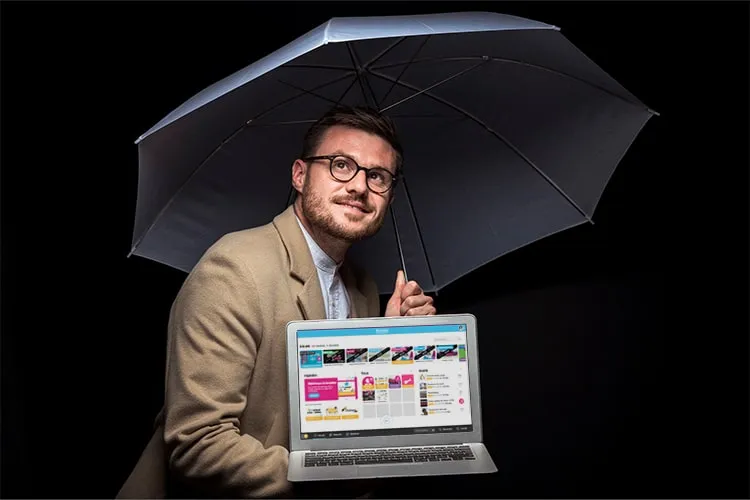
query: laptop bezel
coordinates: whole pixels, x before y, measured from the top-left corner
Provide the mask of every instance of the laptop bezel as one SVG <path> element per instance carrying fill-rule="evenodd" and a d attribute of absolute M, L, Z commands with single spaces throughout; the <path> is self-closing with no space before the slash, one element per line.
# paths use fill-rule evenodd
<path fill-rule="evenodd" d="M 390 317 L 362 318 L 339 320 L 314 320 L 292 321 L 287 324 L 287 366 L 289 397 L 290 452 L 305 450 L 351 449 L 362 448 L 403 446 L 421 446 L 472 443 L 482 442 L 481 398 L 478 343 L 477 338 L 477 321 L 474 315 L 467 313 L 412 317 Z M 469 391 L 473 430 L 468 432 L 409 434 L 389 436 L 312 439 L 306 440 L 301 438 L 299 370 L 297 336 L 299 331 L 328 328 L 389 327 L 408 326 L 444 325 L 451 324 L 466 324 L 467 359 L 469 376 Z"/>

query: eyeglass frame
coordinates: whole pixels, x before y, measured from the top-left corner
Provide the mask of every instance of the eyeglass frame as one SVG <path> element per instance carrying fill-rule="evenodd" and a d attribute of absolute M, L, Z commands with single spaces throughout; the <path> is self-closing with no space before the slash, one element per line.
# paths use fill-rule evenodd
<path fill-rule="evenodd" d="M 400 175 L 392 173 L 387 169 L 383 167 L 363 167 L 358 164 L 358 162 L 349 156 L 344 154 L 336 154 L 332 155 L 311 156 L 300 159 L 303 161 L 308 162 L 323 160 L 329 160 L 329 171 L 331 175 L 336 181 L 344 183 L 350 182 L 357 176 L 360 171 L 364 171 L 365 173 L 366 184 L 369 190 L 377 194 L 384 194 L 393 189 L 396 185 Z M 349 159 L 357 167 L 352 177 L 347 180 L 342 180 L 336 177 L 333 172 L 333 161 L 339 157 Z M 392 181 L 389 187 L 383 191 L 375 191 L 370 185 L 367 175 L 371 170 L 384 171 L 391 176 Z"/>

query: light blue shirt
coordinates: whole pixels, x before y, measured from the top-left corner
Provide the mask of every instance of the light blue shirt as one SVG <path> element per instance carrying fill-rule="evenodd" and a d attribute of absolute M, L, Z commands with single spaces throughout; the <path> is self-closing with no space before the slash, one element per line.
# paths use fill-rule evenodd
<path fill-rule="evenodd" d="M 322 250 L 309 233 L 296 215 L 295 216 L 298 224 L 306 240 L 316 267 L 320 283 L 325 306 L 327 319 L 344 319 L 350 317 L 350 302 L 347 290 L 340 276 L 339 271 L 341 264 L 337 264 L 333 259 Z"/>

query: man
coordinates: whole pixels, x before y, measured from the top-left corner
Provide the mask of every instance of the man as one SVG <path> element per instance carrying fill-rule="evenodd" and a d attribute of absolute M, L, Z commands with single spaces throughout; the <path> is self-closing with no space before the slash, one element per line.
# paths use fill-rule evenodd
<path fill-rule="evenodd" d="M 285 328 L 289 320 L 378 316 L 380 312 L 379 294 L 372 278 L 346 261 L 346 252 L 354 242 L 372 236 L 382 227 L 402 166 L 403 152 L 391 120 L 365 108 L 336 108 L 317 121 L 305 136 L 302 153 L 292 166 L 292 184 L 297 194 L 294 204 L 266 225 L 226 235 L 213 245 L 190 273 L 176 299 L 170 314 L 166 371 L 166 399 L 161 424 L 118 497 L 162 497 L 166 489 L 157 476 L 163 475 L 162 455 L 181 496 L 248 497 L 294 496 L 301 491 L 286 480 L 289 440 Z M 432 299 L 424 294 L 416 282 L 407 283 L 399 270 L 385 316 L 436 314 Z"/>

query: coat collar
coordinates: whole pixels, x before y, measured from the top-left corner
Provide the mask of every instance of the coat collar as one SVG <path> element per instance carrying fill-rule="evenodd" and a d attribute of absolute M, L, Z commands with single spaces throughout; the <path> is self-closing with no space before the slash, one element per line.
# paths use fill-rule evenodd
<path fill-rule="evenodd" d="M 293 291 L 297 298 L 298 305 L 304 320 L 326 319 L 325 307 L 320 283 L 314 263 L 306 240 L 296 220 L 293 204 L 274 218 L 273 223 L 279 234 L 288 256 L 290 267 L 290 275 L 294 282 Z M 367 308 L 367 300 L 363 293 L 359 290 L 357 277 L 354 270 L 345 259 L 340 269 L 341 276 L 349 294 L 352 311 L 352 317 L 360 317 L 366 314 Z"/>

